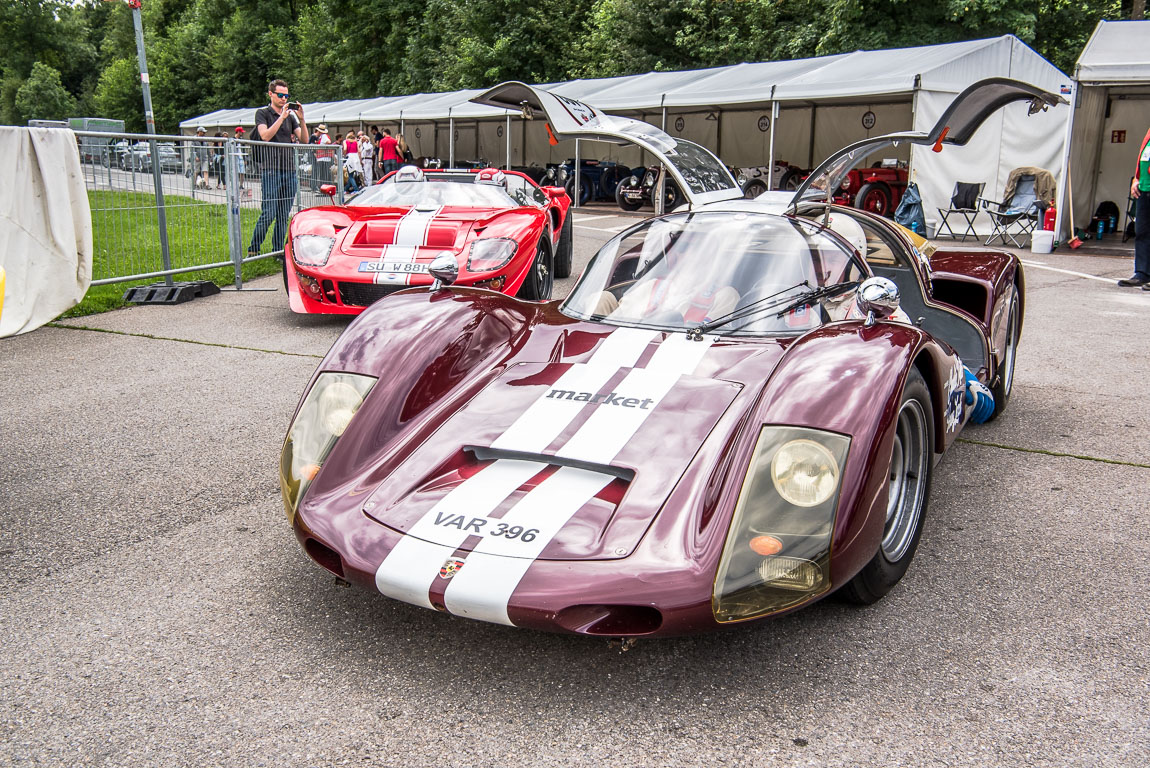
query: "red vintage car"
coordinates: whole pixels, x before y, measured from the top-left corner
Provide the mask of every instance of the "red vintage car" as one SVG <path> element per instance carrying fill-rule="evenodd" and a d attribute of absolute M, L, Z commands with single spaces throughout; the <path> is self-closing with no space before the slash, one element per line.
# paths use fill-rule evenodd
<path fill-rule="evenodd" d="M 850 146 L 819 167 L 798 191 L 744 200 L 736 180 L 708 150 L 639 124 L 516 82 L 476 97 L 480 103 L 530 110 L 559 136 L 631 141 L 660 157 L 687 196 L 690 209 L 643 221 L 602 246 L 565 302 L 527 303 L 483 289 L 453 286 L 454 259 L 446 256 L 430 269 L 441 285 L 392 295 L 361 314 L 333 346 L 310 381 L 287 435 L 281 457 L 281 487 L 288 518 L 307 555 L 338 576 L 397 600 L 459 616 L 516 626 L 600 636 L 663 636 L 713 629 L 786 613 L 836 592 L 862 604 L 881 599 L 906 573 L 922 535 L 934 464 L 972 418 L 985 419 L 1003 410 L 1010 395 L 1024 305 L 1022 265 L 1012 254 L 986 251 L 923 256 L 908 232 L 882 217 L 814 198 L 811 191 L 836 189 L 843 170 L 874 149 L 876 139 Z M 933 132 L 897 134 L 890 140 L 963 144 L 991 110 L 1016 99 L 1049 106 L 1060 99 L 1025 84 L 998 79 L 964 91 Z"/>
<path fill-rule="evenodd" d="M 291 309 L 300 313 L 358 314 L 381 297 L 411 286 L 431 285 L 428 266 L 438 255 L 453 254 L 460 263 L 458 283 L 491 289 L 530 300 L 550 299 L 554 276 L 567 277 L 572 269 L 572 231 L 568 211 L 571 202 L 561 187 L 540 187 L 524 174 L 490 168 L 479 170 L 423 170 L 407 165 L 340 205 L 321 206 L 301 211 L 291 221 L 285 253 L 284 276 Z"/>
<path fill-rule="evenodd" d="M 890 167 L 875 166 L 870 168 L 852 169 L 842 181 L 834 197 L 834 203 L 850 206 L 882 216 L 891 217 L 897 208 L 906 189 L 908 181 L 908 174 L 906 168 L 900 166 Z"/>

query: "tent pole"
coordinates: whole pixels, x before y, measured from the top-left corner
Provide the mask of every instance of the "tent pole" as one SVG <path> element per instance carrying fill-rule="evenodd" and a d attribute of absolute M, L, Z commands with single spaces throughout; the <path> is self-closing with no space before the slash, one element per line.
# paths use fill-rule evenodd
<path fill-rule="evenodd" d="M 573 188 L 574 194 L 572 205 L 578 209 L 581 191 L 580 190 L 581 163 L 580 156 L 580 140 L 576 138 L 575 143 L 574 176 L 574 184 Z"/>
<path fill-rule="evenodd" d="M 455 138 L 454 119 L 451 115 L 451 108 L 449 108 L 449 168 L 455 168 Z"/>
<path fill-rule="evenodd" d="M 767 179 L 767 188 L 769 191 L 774 189 L 773 184 L 773 178 L 775 162 L 775 134 L 777 126 L 778 116 L 778 103 L 772 100 L 771 105 L 771 124 L 769 128 L 769 157 Z"/>
<path fill-rule="evenodd" d="M 1060 242 L 1066 205 L 1073 205 L 1073 200 L 1068 198 L 1066 181 L 1071 171 L 1070 165 L 1071 159 L 1071 144 L 1079 85 L 1078 80 L 1071 78 L 1071 92 L 1069 96 L 1069 114 L 1064 135 L 1063 158 L 1062 171 L 1057 178 L 1056 217 L 1054 228 L 1055 238 Z M 1068 242 L 1075 237 L 1075 233 L 1071 231 L 1064 241 Z"/>
<path fill-rule="evenodd" d="M 809 140 L 808 159 L 807 168 L 813 168 L 815 164 L 813 160 L 814 154 L 817 106 L 812 104 L 809 134 L 810 138 Z"/>
<path fill-rule="evenodd" d="M 511 114 L 509 111 L 506 116 L 506 124 L 505 128 L 506 146 L 505 154 L 506 162 L 506 169 L 510 171 L 511 165 Z"/>

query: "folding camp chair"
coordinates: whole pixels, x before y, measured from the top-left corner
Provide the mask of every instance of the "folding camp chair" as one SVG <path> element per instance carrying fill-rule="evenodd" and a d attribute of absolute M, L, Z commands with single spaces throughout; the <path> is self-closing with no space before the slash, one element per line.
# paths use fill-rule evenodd
<path fill-rule="evenodd" d="M 1023 248 L 1036 228 L 1044 208 L 1035 193 L 1035 174 L 1023 174 L 1018 176 L 1013 193 L 1005 201 L 995 201 L 984 198 L 979 201 L 983 208 L 990 217 L 994 230 L 984 245 L 990 245 L 999 238 L 1004 246 L 1008 240 L 1016 247 Z"/>
<path fill-rule="evenodd" d="M 985 183 L 978 183 L 956 182 L 951 201 L 951 206 L 947 209 L 938 208 L 941 219 L 938 232 L 939 237 L 947 232 L 952 239 L 959 239 L 963 243 L 968 236 L 977 239 L 978 236 L 974 228 L 974 220 L 978 213 L 978 201 L 982 194 Z M 965 231 L 960 235 L 956 234 L 948 222 L 948 217 L 955 214 L 961 216 L 965 222 Z"/>

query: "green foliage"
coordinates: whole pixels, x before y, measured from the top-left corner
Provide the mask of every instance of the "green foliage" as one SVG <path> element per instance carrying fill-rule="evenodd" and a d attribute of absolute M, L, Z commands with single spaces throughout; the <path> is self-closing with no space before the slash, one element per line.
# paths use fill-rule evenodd
<path fill-rule="evenodd" d="M 130 132 L 143 132 L 145 128 L 143 112 L 143 102 L 137 61 L 134 57 L 115 60 L 101 74 L 95 93 L 95 104 L 98 116 L 124 120 L 126 129 Z"/>
<path fill-rule="evenodd" d="M 40 62 L 35 62 L 29 76 L 17 90 L 14 102 L 15 111 L 23 120 L 38 119 L 60 120 L 68 118 L 74 112 L 75 100 L 62 85 L 60 74 L 56 69 Z"/>
<path fill-rule="evenodd" d="M 143 18 L 157 130 L 175 132 L 180 121 L 220 108 L 262 105 L 270 77 L 283 77 L 302 101 L 323 101 L 487 86 L 506 78 L 538 82 L 718 66 L 747 61 L 785 60 L 865 49 L 917 46 L 1014 34 L 1068 74 L 1098 20 L 1128 17 L 1136 8 L 1128 0 L 1048 0 L 946 0 L 919 4 L 904 0 L 470 0 L 144 0 Z M 144 128 L 132 18 L 127 4 L 94 0 L 3 0 L 0 4 L 0 39 L 19 42 L 0 48 L 0 121 L 22 122 L 16 99 L 37 62 L 54 70 L 80 112 L 124 119 L 136 131 Z M 31 98 L 36 86 L 27 87 L 24 100 Z"/>

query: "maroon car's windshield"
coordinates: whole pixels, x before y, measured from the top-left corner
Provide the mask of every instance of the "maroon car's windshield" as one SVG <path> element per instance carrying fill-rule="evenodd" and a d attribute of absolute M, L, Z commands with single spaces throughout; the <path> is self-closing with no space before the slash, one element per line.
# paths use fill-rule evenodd
<path fill-rule="evenodd" d="M 505 208 L 527 206 L 542 207 L 548 200 L 541 190 L 525 178 L 512 174 L 506 174 L 506 190 L 502 186 L 476 183 L 474 173 L 442 173 L 428 172 L 421 181 L 395 181 L 394 175 L 379 184 L 369 187 L 346 202 L 350 206 L 449 206 Z"/>
<path fill-rule="evenodd" d="M 647 221 L 613 238 L 596 254 L 573 292 L 561 308 L 565 314 L 589 321 L 672 330 L 686 330 L 712 325 L 716 334 L 765 335 L 800 333 L 847 316 L 854 304 L 856 283 L 867 276 L 862 262 L 841 241 L 816 224 L 787 217 L 750 212 L 705 212 L 676 214 Z"/>

